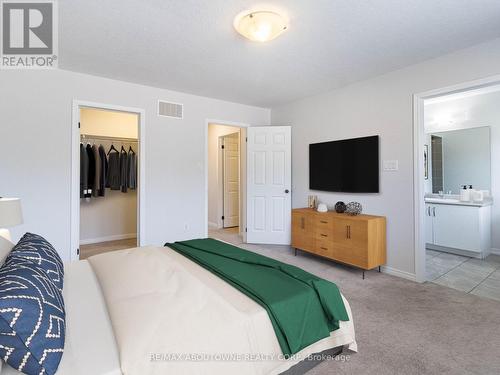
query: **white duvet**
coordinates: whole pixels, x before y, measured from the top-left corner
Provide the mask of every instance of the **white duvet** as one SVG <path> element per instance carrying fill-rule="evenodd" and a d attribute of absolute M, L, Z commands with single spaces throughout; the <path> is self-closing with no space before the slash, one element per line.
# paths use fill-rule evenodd
<path fill-rule="evenodd" d="M 340 328 L 324 339 L 306 348 L 294 358 L 287 360 L 280 359 L 281 350 L 267 313 L 261 306 L 213 274 L 172 250 L 159 247 L 144 247 L 99 255 L 88 259 L 100 284 L 108 310 L 117 343 L 121 369 L 124 375 L 169 374 L 276 374 L 286 370 L 307 356 L 333 347 L 344 346 L 356 351 L 356 344 L 351 312 L 348 302 L 344 301 L 351 320 L 347 322 L 340 322 Z"/>

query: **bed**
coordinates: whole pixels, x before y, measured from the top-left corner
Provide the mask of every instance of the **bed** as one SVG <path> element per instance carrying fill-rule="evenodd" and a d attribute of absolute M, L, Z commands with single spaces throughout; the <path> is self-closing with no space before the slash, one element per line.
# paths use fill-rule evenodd
<path fill-rule="evenodd" d="M 265 309 L 229 284 L 204 268 L 168 247 L 142 247 L 103 254 L 65 265 L 65 284 L 63 292 L 66 308 L 66 343 L 57 375 L 93 374 L 98 375 L 171 374 L 278 374 L 286 371 L 312 354 L 335 348 L 344 348 L 357 351 L 351 311 L 347 300 L 342 296 L 350 320 L 340 322 L 340 327 L 325 338 L 305 348 L 291 358 L 285 360 L 269 317 Z M 21 374 L 4 363 L 1 375 Z"/>

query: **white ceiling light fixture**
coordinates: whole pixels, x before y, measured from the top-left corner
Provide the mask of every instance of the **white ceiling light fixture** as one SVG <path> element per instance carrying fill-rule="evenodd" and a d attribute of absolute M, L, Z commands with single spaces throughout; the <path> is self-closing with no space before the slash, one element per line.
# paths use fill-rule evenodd
<path fill-rule="evenodd" d="M 274 39 L 288 29 L 288 21 L 281 15 L 272 11 L 244 11 L 235 17 L 233 25 L 236 31 L 251 41 L 262 42 L 266 42 Z"/>

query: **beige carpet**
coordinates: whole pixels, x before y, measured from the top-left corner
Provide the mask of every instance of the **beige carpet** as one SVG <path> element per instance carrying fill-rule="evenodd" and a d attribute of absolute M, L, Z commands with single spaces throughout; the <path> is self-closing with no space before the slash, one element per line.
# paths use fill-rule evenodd
<path fill-rule="evenodd" d="M 220 231 L 211 231 L 210 236 L 235 243 L 244 248 L 290 263 L 336 283 L 350 303 L 353 312 L 359 352 L 349 356 L 349 360 L 344 362 L 332 361 L 322 363 L 306 374 L 311 375 L 344 374 L 361 375 L 465 374 L 500 374 L 500 302 L 475 296 L 431 283 L 420 284 L 374 271 L 366 273 L 366 279 L 362 280 L 360 271 L 300 252 L 296 258 L 287 246 L 251 245 L 242 244 L 237 235 Z"/>

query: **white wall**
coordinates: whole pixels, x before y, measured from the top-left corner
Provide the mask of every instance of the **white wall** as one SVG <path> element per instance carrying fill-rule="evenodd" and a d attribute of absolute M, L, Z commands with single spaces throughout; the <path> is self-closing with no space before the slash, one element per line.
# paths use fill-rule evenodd
<path fill-rule="evenodd" d="M 83 108 L 80 110 L 81 134 L 117 137 L 138 139 L 138 130 L 139 116 L 138 114 L 90 108 Z"/>
<path fill-rule="evenodd" d="M 388 270 L 398 272 L 401 276 L 413 277 L 415 272 L 413 193 L 413 94 L 493 75 L 500 74 L 500 38 L 496 40 L 367 80 L 324 94 L 311 97 L 272 109 L 272 124 L 292 125 L 293 207 L 306 207 L 307 195 L 311 193 L 308 188 L 308 144 L 315 142 L 379 134 L 381 138 L 381 160 L 399 159 L 399 172 L 381 172 L 381 194 L 347 194 L 314 192 L 323 201 L 333 205 L 337 200 L 349 201 L 354 200 L 361 202 L 366 213 L 383 215 L 387 217 L 387 232 Z"/>
<path fill-rule="evenodd" d="M 230 134 L 240 132 L 240 128 L 236 127 L 214 124 L 210 124 L 208 128 L 208 195 L 209 199 L 208 204 L 208 220 L 211 227 L 222 227 L 222 214 L 220 205 L 221 197 L 220 193 L 222 188 L 219 183 L 221 172 L 219 162 L 219 137 Z"/>
<path fill-rule="evenodd" d="M 133 238 L 137 236 L 137 210 L 138 201 L 137 191 L 128 189 L 127 193 L 106 189 L 105 197 L 95 197 L 80 200 L 80 243 L 93 243 L 126 238 Z M 138 138 L 139 118 L 138 114 L 86 108 L 82 108 L 80 112 L 80 134 L 99 136 L 111 136 L 121 138 Z M 113 142 L 106 140 L 102 140 L 97 144 L 102 144 L 107 152 Z M 120 143 L 114 142 L 115 148 L 120 149 Z M 135 144 L 134 151 L 140 152 Z"/>
<path fill-rule="evenodd" d="M 22 199 L 24 213 L 24 225 L 12 229 L 14 239 L 18 238 L 26 231 L 32 231 L 48 237 L 66 261 L 70 256 L 70 226 L 71 138 L 72 103 L 74 99 L 145 109 L 146 126 L 146 228 L 145 243 L 159 245 L 165 242 L 204 236 L 206 231 L 205 142 L 207 119 L 215 119 L 252 124 L 270 124 L 270 110 L 113 80 L 61 70 L 45 71 L 26 71 L 2 70 L 0 76 L 0 195 L 18 197 Z M 157 116 L 157 99 L 169 100 L 184 104 L 184 120 L 179 120 Z"/>

